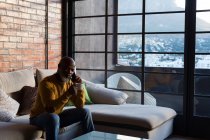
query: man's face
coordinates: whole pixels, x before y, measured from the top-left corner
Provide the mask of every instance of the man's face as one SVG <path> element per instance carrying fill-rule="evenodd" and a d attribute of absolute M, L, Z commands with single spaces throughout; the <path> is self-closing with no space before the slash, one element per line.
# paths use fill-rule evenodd
<path fill-rule="evenodd" d="M 75 65 L 73 64 L 66 64 L 62 66 L 58 69 L 58 72 L 63 82 L 64 81 L 65 82 L 69 80 L 69 78 L 70 80 L 72 76 L 75 71 Z"/>

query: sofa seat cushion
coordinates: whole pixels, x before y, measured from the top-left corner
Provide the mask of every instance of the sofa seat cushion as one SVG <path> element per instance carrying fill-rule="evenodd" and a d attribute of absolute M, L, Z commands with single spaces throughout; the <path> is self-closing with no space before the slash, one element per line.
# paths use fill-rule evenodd
<path fill-rule="evenodd" d="M 23 116 L 19 116 L 14 119 L 13 119 L 9 122 L 20 124 L 28 124 L 29 126 L 29 119 L 29 115 L 21 115 Z M 73 129 L 81 124 L 82 123 L 79 122 L 75 123 L 66 127 L 64 127 L 59 130 L 59 134 L 67 132 L 71 130 L 72 129 Z M 30 126 L 34 126 L 32 125 L 30 125 Z"/>
<path fill-rule="evenodd" d="M 85 107 L 90 109 L 92 113 L 94 122 L 101 122 L 105 124 L 113 124 L 124 127 L 123 126 L 127 127 L 128 126 L 132 126 L 132 128 L 136 128 L 148 131 L 153 129 L 159 126 L 169 120 L 174 118 L 176 116 L 176 112 L 172 109 L 164 107 L 153 106 L 149 105 L 131 104 L 114 105 L 100 104 L 96 104 L 92 105 L 86 105 Z"/>
<path fill-rule="evenodd" d="M 0 122 L 0 139 L 9 140 L 29 140 L 36 139 L 41 137 L 43 132 L 37 127 L 30 125 L 24 124 L 20 124 L 8 122 Z"/>

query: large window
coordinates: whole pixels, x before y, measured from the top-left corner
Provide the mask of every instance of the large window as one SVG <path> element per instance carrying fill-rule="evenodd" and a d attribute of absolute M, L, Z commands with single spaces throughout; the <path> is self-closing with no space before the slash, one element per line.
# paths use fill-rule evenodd
<path fill-rule="evenodd" d="M 73 20 L 75 29 L 73 35 L 73 55 L 77 64 L 77 73 L 86 79 L 106 87 L 124 91 L 129 97 L 126 103 L 144 104 L 148 105 L 163 106 L 173 108 L 180 116 L 184 116 L 183 118 L 185 122 L 180 124 L 180 129 L 186 129 L 182 125 L 189 125 L 190 119 L 195 116 L 202 117 L 210 117 L 210 111 L 206 106 L 210 106 L 210 90 L 208 85 L 210 80 L 210 14 L 210 3 L 206 0 L 197 0 L 197 8 L 192 7 L 196 4 L 196 0 L 102 0 L 86 0 L 84 1 L 76 1 L 74 7 L 74 13 Z M 192 21 L 197 26 L 193 26 Z"/>
<path fill-rule="evenodd" d="M 209 87 L 210 81 L 210 1 L 206 0 L 197 0 L 196 15 L 196 35 L 195 44 L 196 42 L 195 49 L 195 72 L 194 76 L 195 80 L 195 85 L 194 102 L 194 106 L 195 110 L 194 111 L 194 115 L 201 116 L 209 116 L 210 118 L 210 110 L 205 108 L 210 105 L 210 85 Z"/>

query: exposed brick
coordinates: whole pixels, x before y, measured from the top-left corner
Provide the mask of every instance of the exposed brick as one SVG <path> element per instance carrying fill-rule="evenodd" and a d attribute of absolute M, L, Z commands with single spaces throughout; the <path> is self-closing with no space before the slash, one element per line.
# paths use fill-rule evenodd
<path fill-rule="evenodd" d="M 37 10 L 37 15 L 45 16 L 46 12 L 43 10 Z"/>
<path fill-rule="evenodd" d="M 21 13 L 13 11 L 7 11 L 7 15 L 13 17 L 21 17 Z"/>
<path fill-rule="evenodd" d="M 28 43 L 17 43 L 17 48 L 28 48 L 29 44 L 28 46 Z"/>
<path fill-rule="evenodd" d="M 26 20 L 24 20 L 20 18 L 14 18 L 14 23 L 21 24 L 26 24 Z"/>
<path fill-rule="evenodd" d="M 22 42 L 25 43 L 33 43 L 33 38 L 28 38 L 30 37 L 26 38 L 27 37 L 22 37 Z"/>
<path fill-rule="evenodd" d="M 30 19 L 30 14 L 25 13 L 21 13 L 21 17 L 24 19 Z"/>
<path fill-rule="evenodd" d="M 12 35 L 10 36 L 16 36 L 17 34 L 16 30 L 12 29 L 5 29 L 3 34 L 8 36 Z"/>
<path fill-rule="evenodd" d="M 0 67 L 3 68 L 1 67 L 5 67 L 9 68 L 10 62 L 0 62 Z"/>
<path fill-rule="evenodd" d="M 4 42 L 4 48 L 16 48 L 17 43 L 16 45 L 16 43 L 12 43 Z"/>
<path fill-rule="evenodd" d="M 8 22 L 13 23 L 13 17 L 11 17 L 1 16 L 1 22 Z"/>
<path fill-rule="evenodd" d="M 42 45 L 45 41 L 44 38 L 34 38 L 34 43 L 42 43 Z"/>
<path fill-rule="evenodd" d="M 21 54 L 21 50 L 19 49 L 9 49 L 9 53 L 10 55 L 17 54 L 15 55 Z"/>
<path fill-rule="evenodd" d="M 7 3 L 1 3 L 0 5 L 0 9 L 10 9 L 11 10 L 12 9 L 12 5 Z M 4 2 L 6 0 L 1 1 Z"/>
<path fill-rule="evenodd" d="M 29 36 L 28 34 L 29 37 L 34 37 L 39 38 L 40 37 L 40 33 L 34 32 L 29 32 Z"/>
<path fill-rule="evenodd" d="M 34 61 L 23 61 L 23 67 L 29 67 L 34 65 Z"/>
<path fill-rule="evenodd" d="M 7 3 L 18 4 L 18 0 L 6 0 Z"/>
<path fill-rule="evenodd" d="M 4 29 L 0 28 L 0 35 L 3 35 L 4 31 Z"/>
<path fill-rule="evenodd" d="M 26 37 L 28 37 L 28 35 L 29 37 L 28 32 L 17 32 L 17 36 Z"/>
<path fill-rule="evenodd" d="M 7 28 L 7 24 L 5 23 L 0 23 L 0 28 Z"/>
<path fill-rule="evenodd" d="M 8 55 L 9 53 L 9 51 L 5 49 L 0 49 L 0 54 L 3 55 Z"/>
<path fill-rule="evenodd" d="M 12 42 L 21 42 L 21 37 L 16 37 L 10 36 L 9 40 Z"/>
<path fill-rule="evenodd" d="M 9 41 L 9 37 L 8 36 L 4 36 L 0 35 L 0 41 Z"/>
<path fill-rule="evenodd" d="M 45 0 L 0 0 L 0 58 L 1 62 L 5 62 L 0 64 L 0 71 L 11 71 L 26 68 L 32 67 L 39 68 L 45 68 L 45 22 L 45 13 L 46 15 L 45 6 Z M 60 40 L 61 32 L 61 19 L 60 21 L 61 13 L 61 3 L 50 3 L 48 9 L 49 14 L 48 21 L 48 26 L 49 38 L 49 66 L 56 68 L 61 56 L 61 38 Z"/>
<path fill-rule="evenodd" d="M 0 42 L 0 48 L 3 48 L 3 42 Z"/>
<path fill-rule="evenodd" d="M 0 9 L 0 15 L 6 15 L 6 10 Z"/>
<path fill-rule="evenodd" d="M 13 68 L 21 68 L 23 66 L 23 62 L 19 61 L 14 61 L 16 62 L 10 62 L 10 67 Z"/>
<path fill-rule="evenodd" d="M 31 8 L 42 10 L 45 10 L 45 5 L 43 4 L 42 6 L 41 4 L 31 3 Z M 32 1 L 34 0 L 30 0 Z"/>
<path fill-rule="evenodd" d="M 21 0 L 19 0 L 19 5 L 27 7 L 30 7 L 30 2 Z"/>
<path fill-rule="evenodd" d="M 28 8 L 28 13 L 32 14 L 36 14 L 37 12 L 37 10 L 35 9 Z"/>

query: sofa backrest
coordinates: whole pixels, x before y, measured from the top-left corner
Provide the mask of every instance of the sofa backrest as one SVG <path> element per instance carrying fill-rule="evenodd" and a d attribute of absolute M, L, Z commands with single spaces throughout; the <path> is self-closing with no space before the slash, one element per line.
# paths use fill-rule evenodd
<path fill-rule="evenodd" d="M 14 92 L 19 91 L 25 86 L 28 86 L 35 87 L 35 81 L 33 72 L 32 68 L 31 70 L 27 69 L 22 69 L 24 70 L 19 70 L 11 72 L 6 72 L 0 73 L 0 88 L 5 91 L 5 93 L 9 94 Z"/>
<path fill-rule="evenodd" d="M 37 84 L 39 84 L 41 80 L 42 80 L 46 77 L 54 74 L 55 72 L 56 74 L 57 69 L 37 69 L 36 72 Z"/>
<path fill-rule="evenodd" d="M 20 90 L 25 86 L 35 87 L 35 80 L 34 76 L 33 69 L 22 69 L 24 70 L 19 70 L 10 72 L 6 72 L 0 73 L 0 89 L 1 89 L 7 94 L 20 103 L 22 99 L 21 98 L 21 94 Z"/>

